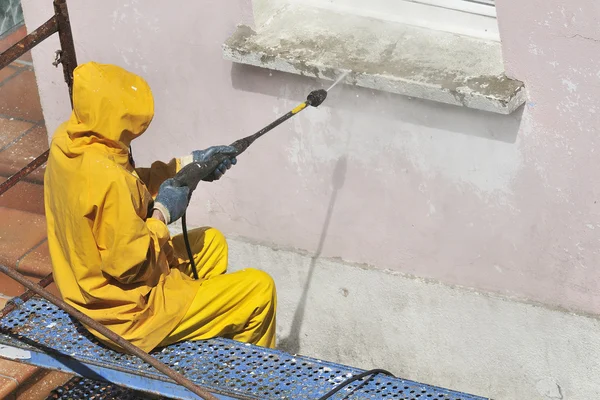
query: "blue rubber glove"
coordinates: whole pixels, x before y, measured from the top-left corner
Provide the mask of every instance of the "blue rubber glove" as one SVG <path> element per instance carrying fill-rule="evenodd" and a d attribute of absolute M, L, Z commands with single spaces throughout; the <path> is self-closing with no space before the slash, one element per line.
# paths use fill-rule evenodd
<path fill-rule="evenodd" d="M 164 217 L 167 225 L 181 218 L 185 212 L 189 201 L 189 189 L 187 186 L 179 187 L 174 186 L 174 180 L 171 177 L 163 182 L 159 188 L 158 193 L 155 199 L 154 208 L 160 211 Z"/>
<path fill-rule="evenodd" d="M 220 179 L 231 166 L 236 164 L 237 160 L 235 156 L 236 150 L 230 146 L 213 146 L 203 150 L 197 150 L 192 152 L 193 160 L 195 162 L 207 162 L 214 156 L 218 154 L 231 155 L 231 157 L 225 159 L 213 172 L 202 180 L 210 182 Z"/>

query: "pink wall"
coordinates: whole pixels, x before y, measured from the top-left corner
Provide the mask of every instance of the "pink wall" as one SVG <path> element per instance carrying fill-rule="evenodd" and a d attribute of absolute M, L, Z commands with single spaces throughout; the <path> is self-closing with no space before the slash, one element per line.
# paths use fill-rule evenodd
<path fill-rule="evenodd" d="M 600 208 L 597 146 L 600 118 L 600 3 L 594 0 L 554 1 L 498 1 L 498 12 L 508 74 L 515 76 L 526 82 L 529 98 L 526 116 L 529 122 L 519 133 L 523 138 L 522 152 L 525 166 L 516 181 L 514 188 L 522 213 L 520 227 L 515 227 L 523 234 L 521 244 L 529 247 L 522 253 L 504 255 L 514 259 L 526 273 L 522 285 L 530 286 L 526 293 L 547 302 L 576 308 L 595 313 L 600 312 L 599 291 L 600 277 L 598 249 L 600 244 Z"/>
<path fill-rule="evenodd" d="M 308 110 L 254 145 L 221 182 L 200 187 L 189 212 L 192 224 L 211 224 L 231 234 L 279 247 L 295 248 L 373 266 L 590 312 L 600 312 L 598 252 L 600 221 L 599 187 L 594 154 L 599 112 L 597 95 L 600 85 L 600 7 L 595 0 L 539 1 L 498 0 L 498 10 L 508 72 L 526 83 L 530 97 L 524 109 L 509 117 L 478 112 L 349 87 L 335 91 L 321 108 Z M 157 113 L 152 127 L 133 149 L 139 162 L 164 159 L 214 144 L 227 143 L 256 130 L 293 106 L 321 82 L 259 69 L 236 66 L 222 60 L 220 47 L 237 23 L 249 17 L 249 0 L 185 2 L 187 6 L 167 8 L 164 1 L 110 0 L 99 2 L 69 2 L 79 62 L 94 60 L 119 64 L 145 76 L 155 92 Z M 45 45 L 33 54 L 46 118 L 51 130 L 69 114 L 62 74 L 50 65 L 56 45 Z M 28 27 L 40 24 L 50 15 L 50 2 L 23 0 Z"/>

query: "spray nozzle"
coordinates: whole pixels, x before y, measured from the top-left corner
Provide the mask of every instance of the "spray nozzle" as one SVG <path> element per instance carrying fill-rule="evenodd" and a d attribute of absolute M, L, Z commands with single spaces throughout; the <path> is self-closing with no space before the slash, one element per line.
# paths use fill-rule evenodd
<path fill-rule="evenodd" d="M 318 107 L 319 105 L 323 103 L 327 96 L 327 91 L 323 89 L 318 89 L 320 90 L 315 90 L 310 93 L 307 97 L 307 104 L 314 107 Z"/>

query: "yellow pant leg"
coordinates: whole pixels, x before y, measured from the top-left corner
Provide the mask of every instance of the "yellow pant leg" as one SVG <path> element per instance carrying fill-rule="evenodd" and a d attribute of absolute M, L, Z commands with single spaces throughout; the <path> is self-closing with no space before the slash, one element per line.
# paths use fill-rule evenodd
<path fill-rule="evenodd" d="M 226 240 L 222 233 L 216 229 L 207 227 L 194 229 L 188 232 L 188 236 L 190 244 L 197 270 L 199 279 L 206 279 L 226 273 L 228 262 L 228 248 Z M 177 235 L 172 238 L 172 242 L 175 254 L 177 256 L 179 264 L 178 268 L 189 276 L 193 277 L 191 266 L 183 237 L 183 235 Z"/>
<path fill-rule="evenodd" d="M 204 280 L 199 288 L 193 301 L 181 322 L 163 341 L 159 346 L 163 346 L 182 341 L 207 339 L 219 336 L 271 348 L 275 348 L 276 308 L 277 303 L 275 286 L 271 277 L 263 271 L 248 269 L 225 275 L 227 264 L 227 247 L 226 240 L 220 232 L 212 228 L 200 228 L 189 232 L 190 243 L 198 269 L 199 278 Z M 180 235 L 173 238 L 173 244 L 176 252 L 180 257 L 180 269 L 191 276 L 191 268 L 187 259 L 183 239 Z"/>

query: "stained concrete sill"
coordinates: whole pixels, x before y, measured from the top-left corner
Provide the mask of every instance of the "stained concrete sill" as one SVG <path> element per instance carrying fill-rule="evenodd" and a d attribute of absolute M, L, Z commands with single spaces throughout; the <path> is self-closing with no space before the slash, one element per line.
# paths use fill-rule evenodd
<path fill-rule="evenodd" d="M 500 43 L 477 39 L 380 20 L 311 7 L 293 6 L 281 10 L 255 31 L 242 24 L 223 45 L 224 59 L 239 63 L 329 80 L 333 80 L 344 71 L 352 71 L 345 79 L 345 83 L 392 93 L 502 114 L 510 114 L 525 102 L 524 83 L 505 77 Z"/>

